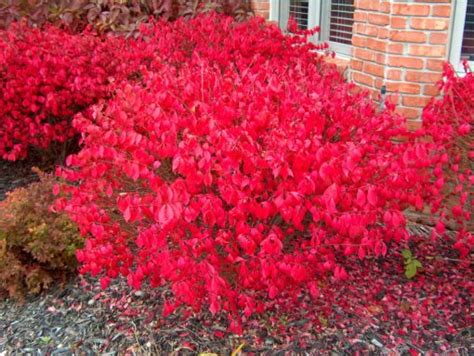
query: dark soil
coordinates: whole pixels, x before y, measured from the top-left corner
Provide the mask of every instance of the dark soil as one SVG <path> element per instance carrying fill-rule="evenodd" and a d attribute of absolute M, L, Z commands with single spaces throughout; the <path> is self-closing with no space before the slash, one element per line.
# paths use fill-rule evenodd
<path fill-rule="evenodd" d="M 0 201 L 4 199 L 7 192 L 19 187 L 24 186 L 38 179 L 37 175 L 31 170 L 37 163 L 32 159 L 25 161 L 19 161 L 13 162 L 2 160 L 0 158 Z"/>

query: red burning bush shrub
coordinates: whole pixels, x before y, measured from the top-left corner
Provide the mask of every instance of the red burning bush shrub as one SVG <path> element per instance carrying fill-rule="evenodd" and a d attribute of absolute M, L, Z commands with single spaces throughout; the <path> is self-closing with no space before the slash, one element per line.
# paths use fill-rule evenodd
<path fill-rule="evenodd" d="M 439 184 L 443 183 L 442 193 L 435 199 L 434 210 L 446 222 L 457 229 L 473 231 L 474 226 L 471 220 L 474 204 L 472 197 L 474 192 L 473 188 L 474 178 L 474 134 L 472 127 L 474 120 L 474 75 L 466 66 L 467 73 L 460 78 L 450 65 L 446 63 L 444 75 L 444 81 L 440 83 L 444 95 L 439 100 L 433 100 L 425 109 L 423 113 L 423 129 L 419 133 L 429 135 L 436 144 L 438 151 L 442 153 L 442 159 L 434 168 L 433 172 Z M 466 255 L 470 244 L 472 247 L 473 241 L 462 240 L 458 243 L 460 248 L 464 246 L 463 250 Z M 437 227 L 440 232 L 444 232 L 444 226 L 440 220 Z"/>
<path fill-rule="evenodd" d="M 46 27 L 42 30 L 31 28 L 23 24 L 15 24 L 5 31 L 0 31 L 0 155 L 3 159 L 14 160 L 26 157 L 29 146 L 43 149 L 49 146 L 51 142 L 63 142 L 75 134 L 71 122 L 73 115 L 108 95 L 110 81 L 119 81 L 126 73 L 127 64 L 128 42 L 121 38 L 111 37 L 99 37 L 91 33 L 75 35 L 53 27 Z"/>
<path fill-rule="evenodd" d="M 339 280 L 349 278 L 344 261 L 350 256 L 383 256 L 393 243 L 403 244 L 409 238 L 403 211 L 410 206 L 418 209 L 435 202 L 442 193 L 445 152 L 436 142 L 424 139 L 427 132 L 411 134 L 402 129 L 403 120 L 389 111 L 378 113 L 364 93 L 359 93 L 313 51 L 314 46 L 297 37 L 284 37 L 277 28 L 256 19 L 240 25 L 225 17 L 203 16 L 193 20 L 159 25 L 145 31 L 137 45 L 156 49 L 157 56 L 138 84 L 121 84 L 114 99 L 101 102 L 74 120 L 74 127 L 83 134 L 83 150 L 67 159 L 67 167 L 58 172 L 69 184 L 62 187 L 63 198 L 58 198 L 57 207 L 68 212 L 87 238 L 84 249 L 77 254 L 83 272 L 99 276 L 105 288 L 112 277 L 126 276 L 131 286 L 138 288 L 147 280 L 152 286 L 168 285 L 174 294 L 165 306 L 165 315 L 183 304 L 198 310 L 205 306 L 214 313 L 224 309 L 233 319 L 231 327 L 238 331 L 238 315 L 262 312 L 274 298 L 297 297 L 304 288 L 316 299 L 320 279 L 326 276 Z M 472 247 L 471 238 L 465 233 L 460 237 Z M 432 167 L 437 169 L 437 180 L 432 184 Z M 393 139 L 402 135 L 407 139 L 397 143 Z"/>

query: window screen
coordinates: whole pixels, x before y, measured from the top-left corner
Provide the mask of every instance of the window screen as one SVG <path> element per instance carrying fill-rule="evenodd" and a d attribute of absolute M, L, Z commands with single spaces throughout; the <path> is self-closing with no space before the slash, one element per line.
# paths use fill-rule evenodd
<path fill-rule="evenodd" d="M 289 15 L 295 19 L 298 24 L 299 29 L 307 29 L 308 27 L 308 21 L 309 1 L 307 0 L 290 0 L 290 2 Z"/>
<path fill-rule="evenodd" d="M 464 29 L 463 39 L 461 53 L 461 59 L 466 59 L 472 61 L 474 60 L 474 0 L 468 0 L 466 11 L 466 15 Z"/>
<path fill-rule="evenodd" d="M 334 42 L 351 45 L 352 41 L 352 31 L 354 20 L 353 21 L 354 7 L 354 0 L 332 0 L 331 3 L 329 13 L 330 11 L 329 18 L 330 18 L 329 25 L 329 41 Z"/>

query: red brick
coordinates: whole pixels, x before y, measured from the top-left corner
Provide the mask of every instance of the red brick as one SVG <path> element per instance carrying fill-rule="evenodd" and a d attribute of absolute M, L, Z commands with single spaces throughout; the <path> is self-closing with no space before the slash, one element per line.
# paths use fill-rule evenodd
<path fill-rule="evenodd" d="M 381 89 L 381 88 L 384 84 L 384 80 L 380 78 L 375 78 L 375 82 L 374 84 L 377 89 Z M 380 92 L 377 92 L 377 94 L 380 94 Z"/>
<path fill-rule="evenodd" d="M 403 73 L 402 70 L 398 69 L 388 69 L 387 72 L 387 79 L 394 80 L 401 80 L 402 74 Z"/>
<path fill-rule="evenodd" d="M 372 39 L 374 38 L 367 38 L 366 45 L 368 48 L 383 52 L 386 50 L 387 46 L 387 41 Z"/>
<path fill-rule="evenodd" d="M 428 5 L 405 4 L 404 4 L 393 4 L 392 7 L 392 14 L 397 15 L 423 16 L 425 16 L 429 15 L 430 10 L 430 6 Z"/>
<path fill-rule="evenodd" d="M 390 66 L 407 68 L 420 69 L 422 69 L 424 65 L 424 61 L 422 59 L 418 58 L 414 58 L 399 56 L 390 56 L 388 60 L 388 63 Z"/>
<path fill-rule="evenodd" d="M 379 11 L 381 12 L 388 13 L 390 12 L 391 4 L 390 2 L 382 2 L 379 7 Z"/>
<path fill-rule="evenodd" d="M 254 12 L 256 16 L 258 16 L 262 17 L 266 19 L 269 19 L 269 11 L 259 10 L 255 10 Z"/>
<path fill-rule="evenodd" d="M 374 52 L 364 49 L 355 47 L 353 50 L 353 53 L 354 57 L 370 61 L 374 61 Z"/>
<path fill-rule="evenodd" d="M 344 59 L 337 57 L 329 57 L 329 56 L 325 58 L 325 60 L 326 62 L 334 64 L 339 72 L 342 74 L 348 69 L 350 65 L 350 61 L 348 59 Z"/>
<path fill-rule="evenodd" d="M 390 39 L 394 41 L 403 42 L 411 42 L 422 43 L 426 42 L 426 35 L 424 32 L 414 31 L 392 31 L 390 35 Z"/>
<path fill-rule="evenodd" d="M 444 17 L 450 17 L 451 13 L 451 5 L 434 5 L 433 7 L 432 14 L 433 16 Z"/>
<path fill-rule="evenodd" d="M 377 36 L 379 39 L 387 39 L 389 37 L 390 31 L 388 28 L 383 28 L 379 27 L 378 29 Z"/>
<path fill-rule="evenodd" d="M 375 26 L 370 25 L 361 23 L 356 23 L 354 26 L 354 32 L 360 34 L 366 35 L 367 36 L 376 37 L 378 34 L 378 28 Z"/>
<path fill-rule="evenodd" d="M 415 45 L 410 45 L 409 48 L 408 53 L 411 55 L 419 56 L 434 57 L 444 57 L 446 53 L 446 49 L 445 46 Z"/>
<path fill-rule="evenodd" d="M 252 1 L 251 6 L 253 10 L 264 10 L 269 11 L 270 9 L 270 2 L 268 1 L 259 1 L 261 2 L 256 1 Z"/>
<path fill-rule="evenodd" d="M 404 45 L 401 43 L 389 43 L 387 47 L 387 51 L 388 53 L 399 54 L 403 54 L 404 52 Z"/>
<path fill-rule="evenodd" d="M 423 91 L 423 93 L 424 95 L 435 96 L 439 95 L 440 91 L 437 85 L 425 85 Z"/>
<path fill-rule="evenodd" d="M 412 18 L 411 21 L 411 28 L 415 29 L 424 30 L 444 30 L 448 29 L 449 24 L 449 20 L 448 19 L 426 18 Z"/>
<path fill-rule="evenodd" d="M 356 8 L 368 10 L 379 10 L 379 8 L 380 2 L 377 0 L 356 0 L 355 4 Z"/>
<path fill-rule="evenodd" d="M 354 0 L 354 6 L 359 9 L 363 9 L 367 10 L 368 9 L 368 5 L 369 1 L 367 0 Z"/>
<path fill-rule="evenodd" d="M 366 73 L 374 75 L 380 77 L 384 77 L 384 66 L 383 66 L 368 62 L 367 62 L 364 64 L 363 71 Z"/>
<path fill-rule="evenodd" d="M 388 82 L 386 83 L 387 89 L 387 91 L 392 92 L 396 92 L 410 94 L 419 94 L 421 89 L 421 85 L 412 83 L 394 82 Z"/>
<path fill-rule="evenodd" d="M 374 82 L 374 78 L 371 76 L 363 73 L 357 72 L 353 72 L 352 75 L 352 77 L 355 82 L 364 84 L 368 86 L 373 86 Z"/>
<path fill-rule="evenodd" d="M 412 119 L 418 119 L 421 113 L 421 110 L 419 109 L 403 107 L 397 107 L 395 111 L 401 115 L 407 118 Z M 410 129 L 410 125 L 409 122 L 413 122 L 414 121 L 411 121 L 407 122 L 407 124 Z"/>
<path fill-rule="evenodd" d="M 443 59 L 428 59 L 427 62 L 427 69 L 435 71 L 442 71 L 444 66 L 445 60 Z"/>
<path fill-rule="evenodd" d="M 363 64 L 364 62 L 360 60 L 352 58 L 350 62 L 350 68 L 353 70 L 361 71 L 363 67 Z"/>
<path fill-rule="evenodd" d="M 398 94 L 389 94 L 391 95 L 386 95 L 385 100 L 386 100 L 393 104 L 398 105 L 400 101 L 400 95 Z"/>
<path fill-rule="evenodd" d="M 404 115 L 409 118 L 406 123 L 407 127 L 409 131 L 415 131 L 421 128 L 422 126 L 422 121 L 420 120 L 415 120 L 413 119 L 418 119 L 421 114 L 421 110 L 417 109 L 411 109 L 405 108 L 410 111 L 408 115 Z M 412 112 L 414 115 L 416 112 L 416 116 L 412 116 Z"/>
<path fill-rule="evenodd" d="M 430 36 L 430 43 L 433 44 L 446 44 L 448 41 L 448 37 L 447 33 L 431 33 Z"/>
<path fill-rule="evenodd" d="M 385 65 L 386 63 L 386 55 L 382 53 L 380 53 L 374 52 L 374 59 L 376 63 L 383 64 Z"/>
<path fill-rule="evenodd" d="M 357 35 L 353 35 L 352 38 L 352 43 L 354 46 L 361 47 L 367 47 L 367 38 L 365 37 L 359 36 Z"/>
<path fill-rule="evenodd" d="M 414 82 L 431 83 L 435 83 L 439 81 L 442 77 L 441 73 L 420 72 L 414 71 L 408 71 L 405 76 L 406 81 Z"/>
<path fill-rule="evenodd" d="M 363 85 L 354 85 L 349 88 L 348 89 L 350 93 L 354 94 L 358 94 L 362 92 L 366 87 Z M 351 79 L 352 81 L 352 78 Z"/>
<path fill-rule="evenodd" d="M 375 100 L 377 100 L 380 94 L 380 92 L 379 90 L 367 87 L 365 87 L 365 89 L 368 93 L 371 98 Z"/>
<path fill-rule="evenodd" d="M 402 103 L 404 106 L 415 107 L 425 107 L 431 99 L 433 97 L 419 96 L 409 96 L 405 95 L 402 99 Z"/>
<path fill-rule="evenodd" d="M 391 26 L 392 28 L 396 28 L 403 29 L 407 27 L 407 18 L 403 17 L 392 17 L 390 21 Z"/>
<path fill-rule="evenodd" d="M 385 26 L 389 24 L 390 20 L 390 18 L 388 15 L 375 13 L 369 13 L 368 16 L 368 22 L 373 24 Z"/>
<path fill-rule="evenodd" d="M 367 21 L 368 13 L 363 11 L 355 10 L 353 17 L 353 18 L 355 22 L 365 22 Z"/>

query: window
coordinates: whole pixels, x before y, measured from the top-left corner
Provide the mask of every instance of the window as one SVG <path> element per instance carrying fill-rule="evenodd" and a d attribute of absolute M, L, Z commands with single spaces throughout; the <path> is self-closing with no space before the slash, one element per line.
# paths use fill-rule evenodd
<path fill-rule="evenodd" d="M 457 0 L 454 9 L 454 14 L 451 41 L 450 60 L 456 67 L 457 65 L 459 71 L 462 71 L 461 61 L 466 60 L 470 61 L 474 66 L 474 0 Z"/>
<path fill-rule="evenodd" d="M 277 20 L 282 28 L 285 28 L 289 17 L 294 17 L 300 29 L 312 28 L 319 25 L 321 28 L 321 33 L 313 40 L 325 41 L 330 44 L 330 48 L 339 54 L 350 55 L 352 38 L 354 4 L 354 0 L 294 0 L 284 1 L 274 0 L 272 3 L 272 20 Z"/>
<path fill-rule="evenodd" d="M 272 19 L 277 21 L 283 29 L 287 29 L 286 28 L 287 23 L 290 16 L 295 19 L 300 29 L 305 29 L 312 28 L 318 25 L 319 21 L 315 15 L 315 4 L 319 1 L 309 0 L 289 0 L 283 1 L 275 0 L 272 4 L 272 8 L 277 8 L 277 11 L 275 13 L 276 18 Z"/>
<path fill-rule="evenodd" d="M 461 51 L 461 59 L 466 59 L 470 61 L 474 61 L 474 0 L 469 0 L 466 8 L 466 12 L 464 26 L 463 39 Z"/>
<path fill-rule="evenodd" d="M 345 44 L 351 45 L 352 41 L 352 29 L 354 21 L 353 20 L 354 6 L 353 1 L 349 0 L 341 1 L 332 1 L 330 10 L 329 41 Z"/>
<path fill-rule="evenodd" d="M 308 19 L 309 1 L 297 0 L 295 1 L 290 1 L 289 6 L 289 15 L 295 18 L 296 22 L 298 23 L 298 27 L 301 29 L 307 29 L 308 27 Z"/>
<path fill-rule="evenodd" d="M 323 17 L 321 28 L 322 39 L 329 42 L 331 49 L 340 54 L 351 55 L 351 50 L 352 38 L 354 19 L 353 21 L 354 7 L 354 0 L 334 0 L 330 1 L 324 1 L 323 13 L 328 14 L 328 16 Z"/>

